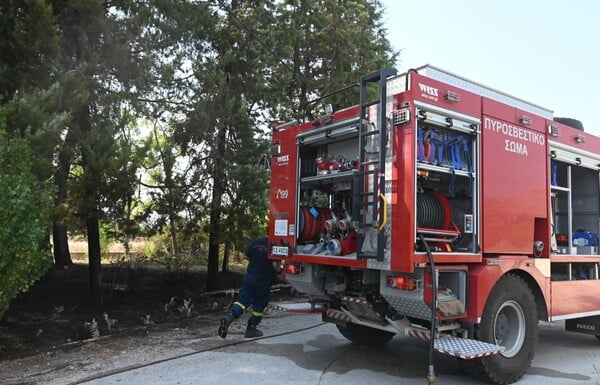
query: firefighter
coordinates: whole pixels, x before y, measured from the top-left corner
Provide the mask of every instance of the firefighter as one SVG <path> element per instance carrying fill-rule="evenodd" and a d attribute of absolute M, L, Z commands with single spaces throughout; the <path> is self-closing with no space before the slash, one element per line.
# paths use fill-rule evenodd
<path fill-rule="evenodd" d="M 256 328 L 262 318 L 264 310 L 269 303 L 271 286 L 275 278 L 277 269 L 276 263 L 269 260 L 267 256 L 267 237 L 260 237 L 251 242 L 245 252 L 245 256 L 249 261 L 247 268 L 237 300 L 230 308 L 220 322 L 218 333 L 220 337 L 226 338 L 227 334 L 228 328 L 234 320 L 240 317 L 249 306 L 252 306 L 252 315 L 248 321 L 245 333 L 245 338 L 253 338 L 260 337 L 264 334 Z"/>

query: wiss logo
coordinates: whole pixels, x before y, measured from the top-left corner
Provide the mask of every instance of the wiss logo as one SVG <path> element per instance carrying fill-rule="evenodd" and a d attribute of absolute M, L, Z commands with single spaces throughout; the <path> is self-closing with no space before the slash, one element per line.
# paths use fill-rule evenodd
<path fill-rule="evenodd" d="M 419 87 L 421 91 L 423 96 L 428 97 L 426 98 L 437 100 L 438 94 L 438 89 L 425 84 L 419 83 Z"/>
<path fill-rule="evenodd" d="M 287 155 L 282 155 L 277 157 L 277 160 L 278 166 L 285 165 L 289 163 L 289 159 L 290 155 L 289 154 Z"/>

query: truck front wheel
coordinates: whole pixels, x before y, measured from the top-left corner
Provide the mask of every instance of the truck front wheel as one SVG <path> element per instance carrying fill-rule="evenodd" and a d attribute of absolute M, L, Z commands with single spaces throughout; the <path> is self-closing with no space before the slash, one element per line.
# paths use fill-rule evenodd
<path fill-rule="evenodd" d="M 359 345 L 368 345 L 372 346 L 383 345 L 393 338 L 394 333 L 368 327 L 361 325 L 349 323 L 346 326 L 336 325 L 341 334 L 347 339 L 352 342 Z"/>
<path fill-rule="evenodd" d="M 530 365 L 534 355 L 538 337 L 536 303 L 531 290 L 521 277 L 511 274 L 507 274 L 496 283 L 485 305 L 481 321 L 476 330 L 477 339 L 505 347 L 505 352 L 483 358 L 474 362 L 475 374 L 482 379 L 498 384 L 510 384 L 520 379 Z"/>

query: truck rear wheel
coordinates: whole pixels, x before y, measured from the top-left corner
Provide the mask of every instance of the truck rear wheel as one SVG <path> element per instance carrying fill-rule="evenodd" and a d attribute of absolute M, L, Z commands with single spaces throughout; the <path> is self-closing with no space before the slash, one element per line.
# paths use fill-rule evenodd
<path fill-rule="evenodd" d="M 346 326 L 336 325 L 341 334 L 347 339 L 352 342 L 359 345 L 368 345 L 372 346 L 383 345 L 393 338 L 394 333 L 385 331 L 351 323 L 348 323 Z"/>
<path fill-rule="evenodd" d="M 475 375 L 484 380 L 499 384 L 510 384 L 520 379 L 530 365 L 534 355 L 538 337 L 536 303 L 530 288 L 521 277 L 511 274 L 506 274 L 494 287 L 485 305 L 481 321 L 476 330 L 477 339 L 505 347 L 505 352 L 489 356 L 473 362 Z"/>

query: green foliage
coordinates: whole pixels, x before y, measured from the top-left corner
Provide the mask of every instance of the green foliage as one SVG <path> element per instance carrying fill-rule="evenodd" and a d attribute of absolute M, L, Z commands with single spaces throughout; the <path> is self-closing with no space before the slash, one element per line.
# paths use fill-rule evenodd
<path fill-rule="evenodd" d="M 0 55 L 0 100 L 5 102 L 11 99 L 17 91 L 29 90 L 33 88 L 44 88 L 54 82 L 55 58 L 58 40 L 56 23 L 52 13 L 52 6 L 47 1 L 33 0 L 24 0 L 16 2 L 3 1 L 0 5 Z"/>
<path fill-rule="evenodd" d="M 126 243 L 140 235 L 157 237 L 148 253 L 158 258 L 197 258 L 209 252 L 209 270 L 212 274 L 224 249 L 242 251 L 249 240 L 267 231 L 269 171 L 258 165 L 269 147 L 267 122 L 276 118 L 287 119 L 310 116 L 318 106 L 309 105 L 310 100 L 355 83 L 362 74 L 393 65 L 397 54 L 392 52 L 381 23 L 382 14 L 379 0 L 291 0 L 275 2 L 240 1 L 177 1 L 25 0 L 0 3 L 0 66 L 0 105 L 7 108 L 6 124 L 0 125 L 0 136 L 25 138 L 32 150 L 32 171 L 38 180 L 52 180 L 56 187 L 53 221 L 75 233 L 83 233 L 96 223 L 101 223 L 101 244 L 106 247 L 111 239 Z M 341 105 L 356 104 L 357 93 L 347 93 L 326 101 Z M 95 237 L 90 248 L 90 261 L 98 262 L 101 250 Z"/>
<path fill-rule="evenodd" d="M 273 115 L 288 120 L 295 118 L 311 117 L 316 106 L 309 104 L 310 100 L 329 94 L 358 82 L 361 76 L 384 67 L 393 66 L 398 53 L 392 51 L 383 26 L 381 3 L 377 0 L 318 0 L 312 1 L 290 0 L 278 3 L 274 25 L 270 32 L 270 40 L 276 42 L 278 56 L 284 58 L 273 66 L 269 105 Z M 343 93 L 325 101 L 343 107 L 358 104 L 358 88 L 351 92 Z"/>
<path fill-rule="evenodd" d="M 0 217 L 3 221 L 0 231 L 0 286 L 0 316 L 4 313 L 10 301 L 19 293 L 25 291 L 46 272 L 52 262 L 49 245 L 44 243 L 48 228 L 50 210 L 52 206 L 51 191 L 46 185 L 38 183 L 33 175 L 31 169 L 32 152 L 24 141 L 16 139 L 10 140 L 0 137 L 0 162 L 3 166 L 0 170 Z"/>

